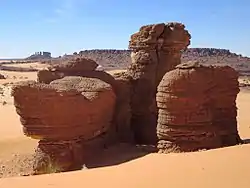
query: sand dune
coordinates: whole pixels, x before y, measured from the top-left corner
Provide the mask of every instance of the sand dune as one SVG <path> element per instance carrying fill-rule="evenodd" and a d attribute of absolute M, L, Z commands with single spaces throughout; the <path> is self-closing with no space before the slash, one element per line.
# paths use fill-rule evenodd
<path fill-rule="evenodd" d="M 62 188 L 75 187 L 73 188 L 88 187 L 96 188 L 103 187 L 137 188 L 141 187 L 146 188 L 158 187 L 156 188 L 175 187 L 184 187 L 188 188 L 199 187 L 205 188 L 218 187 L 233 188 L 237 187 L 244 188 L 249 188 L 250 184 L 250 166 L 249 159 L 250 145 L 242 145 L 229 148 L 215 150 L 203 152 L 180 154 L 170 154 L 166 155 L 152 154 L 136 160 L 118 166 L 95 169 L 77 172 L 29 177 L 5 179 L 0 180 L 0 188 L 7 188 L 13 187 L 24 188 L 28 187 L 45 188 L 50 188 L 55 187 Z"/>

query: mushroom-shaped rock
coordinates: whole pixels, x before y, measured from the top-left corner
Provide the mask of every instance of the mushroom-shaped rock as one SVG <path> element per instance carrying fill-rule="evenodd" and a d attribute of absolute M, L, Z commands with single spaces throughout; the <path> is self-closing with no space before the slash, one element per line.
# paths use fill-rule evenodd
<path fill-rule="evenodd" d="M 160 152 L 181 151 L 195 151 L 201 149 L 209 149 L 238 144 L 241 142 L 237 129 L 237 123 L 236 119 L 237 111 L 235 100 L 239 91 L 238 84 L 238 75 L 236 71 L 228 66 L 222 67 L 208 67 L 202 66 L 197 62 L 188 62 L 188 63 L 177 66 L 177 69 L 166 73 L 158 87 L 158 92 L 156 97 L 157 105 L 159 109 L 157 129 L 157 135 L 159 140 L 158 147 Z"/>
<path fill-rule="evenodd" d="M 49 84 L 44 84 L 33 82 L 24 82 L 14 87 L 13 92 L 14 100 L 17 112 L 20 115 L 23 126 L 24 133 L 28 136 L 41 139 L 52 139 L 56 140 L 61 139 L 63 140 L 81 137 L 87 140 L 93 138 L 107 130 L 111 124 L 116 97 L 110 85 L 98 79 L 93 78 L 73 77 L 64 77 L 64 78 L 53 81 Z"/>

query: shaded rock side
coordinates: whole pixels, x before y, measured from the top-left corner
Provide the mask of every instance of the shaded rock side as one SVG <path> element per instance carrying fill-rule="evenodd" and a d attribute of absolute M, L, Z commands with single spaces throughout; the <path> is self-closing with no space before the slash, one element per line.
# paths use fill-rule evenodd
<path fill-rule="evenodd" d="M 37 148 L 35 154 L 33 169 L 35 175 L 44 174 L 48 174 L 53 173 L 70 171 L 75 170 L 80 170 L 84 164 L 84 160 L 82 156 L 83 150 L 82 146 L 82 142 L 79 138 L 75 140 L 66 140 L 62 141 L 62 140 L 57 141 L 53 140 L 54 141 L 44 140 L 40 140 Z"/>
<path fill-rule="evenodd" d="M 114 122 L 117 136 L 118 137 L 120 142 L 134 143 L 134 136 L 133 132 L 131 128 L 131 103 L 130 105 L 132 87 L 131 86 L 131 77 L 126 73 L 128 72 L 120 72 L 122 73 L 117 73 L 113 75 L 115 81 L 113 85 L 114 91 L 116 92 L 117 98 L 116 106 L 115 111 L 113 122 Z"/>
<path fill-rule="evenodd" d="M 174 151 L 195 151 L 201 149 L 209 149 L 233 145 L 240 143 L 241 141 L 238 134 L 237 127 L 237 122 L 236 118 L 237 114 L 237 110 L 235 101 L 239 91 L 238 84 L 238 75 L 236 71 L 228 66 L 224 67 L 208 67 L 202 66 L 197 62 L 187 62 L 189 63 L 179 65 L 175 70 L 166 73 L 158 87 L 158 92 L 156 97 L 157 105 L 159 109 L 157 129 L 158 143 L 158 147 L 159 151 L 164 153 Z"/>
<path fill-rule="evenodd" d="M 4 75 L 0 74 L 0 79 L 6 79 Z"/>
<path fill-rule="evenodd" d="M 40 139 L 68 140 L 79 137 L 83 137 L 87 140 L 93 138 L 106 131 L 110 128 L 114 111 L 116 97 L 110 85 L 100 80 L 94 78 L 72 77 L 65 77 L 61 79 L 53 81 L 49 84 L 44 84 L 33 82 L 24 82 L 14 87 L 12 94 L 14 97 L 14 102 L 17 112 L 20 116 L 21 122 L 23 126 L 24 133 L 28 136 Z"/>
<path fill-rule="evenodd" d="M 148 25 L 141 27 L 139 31 L 131 36 L 131 39 L 129 45 L 130 50 L 132 50 L 131 57 L 132 62 L 128 69 L 128 75 L 132 77 L 131 85 L 132 84 L 131 108 L 132 110 L 131 125 L 134 131 L 136 141 L 141 144 L 156 144 L 157 140 L 156 134 L 157 114 L 157 110 L 155 98 L 158 85 L 165 73 L 171 70 L 180 63 L 181 53 L 182 50 L 186 49 L 190 42 L 190 34 L 185 30 L 185 26 L 180 23 L 170 23 L 166 24 L 162 23 L 163 24 Z"/>

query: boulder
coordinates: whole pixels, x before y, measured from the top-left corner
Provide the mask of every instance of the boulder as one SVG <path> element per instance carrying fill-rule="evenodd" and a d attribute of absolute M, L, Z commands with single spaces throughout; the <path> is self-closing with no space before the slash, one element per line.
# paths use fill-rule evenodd
<path fill-rule="evenodd" d="M 85 58 L 80 58 L 78 57 L 68 61 L 63 61 L 58 64 L 55 64 L 49 67 L 48 70 L 52 71 L 67 72 L 75 72 L 90 71 L 94 71 L 98 66 L 98 64 L 93 60 Z"/>
<path fill-rule="evenodd" d="M 95 72 L 95 70 L 98 66 L 98 64 L 94 61 L 90 59 L 82 58 L 74 58 L 74 59 L 66 61 L 66 60 L 59 63 L 54 64 L 48 67 L 47 69 L 38 71 L 37 78 L 38 76 L 37 80 L 38 82 L 43 83 L 49 84 L 51 81 L 62 78 L 66 76 L 84 76 L 84 73 L 90 73 Z"/>

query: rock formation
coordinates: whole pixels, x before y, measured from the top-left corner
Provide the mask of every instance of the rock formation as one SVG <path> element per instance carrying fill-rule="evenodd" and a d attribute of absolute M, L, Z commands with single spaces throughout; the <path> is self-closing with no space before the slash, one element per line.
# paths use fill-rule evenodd
<path fill-rule="evenodd" d="M 238 84 L 238 75 L 236 71 L 228 66 L 222 67 L 211 66 L 209 67 L 202 66 L 197 62 L 187 62 L 189 63 L 179 65 L 176 69 L 166 73 L 159 85 L 156 99 L 159 110 L 157 129 L 157 135 L 159 140 L 158 145 L 159 152 L 184 151 L 195 151 L 201 149 L 209 149 L 239 144 L 241 141 L 237 129 L 237 120 L 236 122 L 237 110 L 235 101 L 239 91 Z"/>
<path fill-rule="evenodd" d="M 47 84 L 56 79 L 62 78 L 66 76 L 81 76 L 85 73 L 92 72 L 98 67 L 98 64 L 94 61 L 90 59 L 80 58 L 76 58 L 68 61 L 63 61 L 56 64 L 54 64 L 46 69 L 48 70 L 40 70 L 38 73 L 38 82 L 43 83 L 47 83 Z"/>
<path fill-rule="evenodd" d="M 131 36 L 131 39 L 129 43 L 129 47 L 132 51 L 131 55 L 132 63 L 128 69 L 128 75 L 132 77 L 132 91 L 131 104 L 132 114 L 131 125 L 134 131 L 136 142 L 142 144 L 155 144 L 157 140 L 156 133 L 157 115 L 157 111 L 155 98 L 158 85 L 165 73 L 171 70 L 181 62 L 181 51 L 187 48 L 190 42 L 190 35 L 185 29 L 185 25 L 178 23 L 173 23 L 163 24 L 148 25 L 141 27 L 139 31 Z"/>
<path fill-rule="evenodd" d="M 80 168 L 83 163 L 81 157 L 83 152 L 87 152 L 82 147 L 83 143 L 99 136 L 107 132 L 111 126 L 116 98 L 115 93 L 110 85 L 96 78 L 70 77 L 71 76 L 55 80 L 48 84 L 38 83 L 33 81 L 23 82 L 17 85 L 13 89 L 14 103 L 21 120 L 23 126 L 23 130 L 26 135 L 40 140 L 38 148 L 39 153 L 43 152 L 44 157 L 40 158 L 45 161 L 41 167 L 41 162 L 36 163 L 34 170 L 38 173 L 46 171 L 44 167 L 48 168 L 48 160 L 45 160 L 45 156 L 52 161 L 52 163 L 63 171 L 71 170 L 76 168 Z"/>
<path fill-rule="evenodd" d="M 160 152 L 179 151 L 192 151 L 233 145 L 241 142 L 237 129 L 237 123 L 236 119 L 237 111 L 235 101 L 238 91 L 237 73 L 231 67 L 205 67 L 196 62 L 192 62 L 180 65 L 182 51 L 186 49 L 190 42 L 191 37 L 183 24 L 178 23 L 147 25 L 140 28 L 139 32 L 132 35 L 129 44 L 132 62 L 126 71 L 112 75 L 98 69 L 98 64 L 93 60 L 84 58 L 76 53 L 74 59 L 64 61 L 52 65 L 46 70 L 39 71 L 37 81 L 22 82 L 13 88 L 14 103 L 23 127 L 24 134 L 40 140 L 36 153 L 34 168 L 36 174 L 80 169 L 85 161 L 102 149 L 109 145 L 118 142 L 135 142 L 136 144 L 157 145 L 157 140 Z"/>
<path fill-rule="evenodd" d="M 115 90 L 117 97 L 116 109 L 115 112 L 114 121 L 117 137 L 118 137 L 120 142 L 134 142 L 134 136 L 133 132 L 131 128 L 131 111 L 132 111 L 130 103 L 131 98 L 132 94 L 131 80 L 132 78 L 125 72 L 120 72 L 122 73 L 117 73 L 113 75 L 115 81 L 113 85 L 114 90 Z"/>
<path fill-rule="evenodd" d="M 111 85 L 117 97 L 117 99 L 113 121 L 112 127 L 112 131 L 109 132 L 113 138 L 113 140 L 118 140 L 122 142 L 133 142 L 133 138 L 131 129 L 130 124 L 131 112 L 130 103 L 131 93 L 130 95 L 131 89 L 131 77 L 123 72 L 114 74 L 113 76 L 103 71 L 96 70 L 98 66 L 96 62 L 92 60 L 80 57 L 76 57 L 75 59 L 50 66 L 47 70 L 42 70 L 38 72 L 38 82 L 48 84 L 54 80 L 62 78 L 66 76 L 78 76 L 92 78 L 96 78 L 101 80 Z"/>
<path fill-rule="evenodd" d="M 49 52 L 35 52 L 35 53 L 26 58 L 26 59 L 31 60 L 36 60 L 47 59 L 51 59 L 52 57 L 51 58 L 51 53 Z"/>
<path fill-rule="evenodd" d="M 0 75 L 0 79 L 5 79 L 5 76 L 1 74 Z"/>
<path fill-rule="evenodd" d="M 21 117 L 21 121 L 24 126 L 23 130 L 26 135 L 35 138 L 40 139 L 36 157 L 36 162 L 34 168 L 37 173 L 45 173 L 52 156 L 54 166 L 59 166 L 61 170 L 75 169 L 83 162 L 78 158 L 74 159 L 72 151 L 66 148 L 79 148 L 79 143 L 81 146 L 81 150 L 84 151 L 81 155 L 84 160 L 91 157 L 94 153 L 99 151 L 109 145 L 118 142 L 133 142 L 133 136 L 130 125 L 131 110 L 130 105 L 131 81 L 131 77 L 124 72 L 111 75 L 103 71 L 95 70 L 98 66 L 95 61 L 80 57 L 53 65 L 46 70 L 42 70 L 38 72 L 38 82 L 26 82 L 19 84 L 13 89 L 13 93 L 17 112 Z M 108 94 L 103 96 L 106 86 L 110 89 L 112 88 L 112 92 L 115 97 L 115 102 L 109 101 Z M 97 80 L 105 85 L 100 84 L 100 92 L 95 92 L 94 87 Z M 67 164 L 59 161 L 69 161 L 70 159 L 74 162 Z M 109 108 L 113 108 L 112 118 L 109 112 Z M 59 157 L 63 151 L 67 157 Z M 88 100 L 92 100 L 92 95 L 94 101 L 88 105 Z M 57 108 L 62 110 L 58 112 L 51 110 Z M 94 124 L 86 128 L 87 123 Z M 95 114 L 99 119 L 94 117 Z M 71 128 L 73 123 L 74 129 Z M 82 100 L 86 97 L 86 101 Z M 104 106 L 99 106 L 105 104 Z"/>

